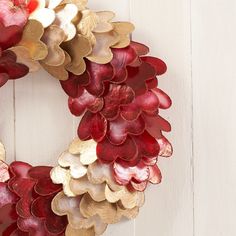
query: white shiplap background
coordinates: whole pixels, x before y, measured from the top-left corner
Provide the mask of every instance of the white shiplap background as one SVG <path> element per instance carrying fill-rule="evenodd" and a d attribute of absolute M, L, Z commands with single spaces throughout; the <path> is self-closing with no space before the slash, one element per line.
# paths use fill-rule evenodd
<path fill-rule="evenodd" d="M 173 131 L 168 137 L 173 143 L 175 151 L 172 159 L 160 159 L 160 166 L 164 176 L 162 185 L 152 187 L 147 191 L 146 204 L 141 210 L 139 217 L 135 220 L 110 227 L 104 236 L 236 236 L 236 230 L 236 133 L 236 72 L 235 68 L 236 42 L 236 0 L 230 0 L 226 1 L 218 0 L 90 0 L 90 7 L 96 10 L 114 10 L 117 14 L 117 19 L 132 21 L 137 26 L 132 39 L 148 44 L 151 49 L 151 53 L 165 60 L 168 65 L 168 73 L 160 79 L 160 86 L 169 93 L 173 100 L 173 107 L 169 110 L 162 113 L 172 123 Z M 56 80 L 51 78 L 46 72 L 42 71 L 15 82 L 9 82 L 0 90 L 0 137 L 6 145 L 8 157 L 8 161 L 17 160 L 27 161 L 33 164 L 54 164 L 59 153 L 65 149 L 74 136 L 78 122 L 67 111 L 67 99 Z"/>

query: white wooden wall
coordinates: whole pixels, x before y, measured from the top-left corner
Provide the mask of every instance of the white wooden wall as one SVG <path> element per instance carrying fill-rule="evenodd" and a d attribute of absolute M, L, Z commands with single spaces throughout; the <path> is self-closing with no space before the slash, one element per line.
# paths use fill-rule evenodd
<path fill-rule="evenodd" d="M 173 142 L 175 151 L 172 159 L 160 159 L 160 165 L 164 177 L 162 185 L 152 187 L 147 191 L 146 204 L 135 221 L 125 222 L 120 225 L 110 227 L 105 236 L 236 236 L 236 125 L 236 72 L 235 68 L 236 42 L 236 0 L 230 0 L 90 0 L 90 5 L 93 9 L 102 10 L 106 9 L 115 11 L 118 15 L 117 19 L 130 20 L 136 24 L 136 31 L 133 35 L 133 39 L 150 45 L 152 54 L 164 59 L 168 65 L 169 71 L 160 81 L 161 86 L 170 94 L 173 100 L 173 107 L 168 111 L 162 113 L 173 124 L 173 131 L 168 138 Z M 6 145 L 9 162 L 15 159 L 31 162 L 33 164 L 53 164 L 59 153 L 66 148 L 68 143 L 75 135 L 77 122 L 67 111 L 67 100 L 57 81 L 44 72 L 37 73 L 14 83 L 10 82 L 0 90 L 0 137 Z"/>

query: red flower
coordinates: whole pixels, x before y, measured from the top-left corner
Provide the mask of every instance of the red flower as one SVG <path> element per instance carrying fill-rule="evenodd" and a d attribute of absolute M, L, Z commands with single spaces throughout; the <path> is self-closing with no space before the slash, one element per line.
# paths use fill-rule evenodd
<path fill-rule="evenodd" d="M 9 169 L 11 177 L 8 183 L 3 183 L 0 187 L 1 190 L 0 195 L 3 194 L 0 198 L 0 220 L 4 213 L 8 217 L 10 225 L 6 225 L 6 221 L 4 218 L 4 225 L 0 225 L 0 229 L 7 235 L 15 235 L 42 236 L 63 235 L 67 224 L 67 220 L 66 217 L 60 217 L 54 214 L 51 209 L 51 202 L 55 195 L 62 189 L 60 185 L 53 184 L 50 178 L 51 167 L 35 167 L 23 162 L 14 162 L 10 165 Z M 6 200 L 5 195 L 7 196 L 7 203 Z"/>
<path fill-rule="evenodd" d="M 157 159 L 159 155 L 167 157 L 172 154 L 172 148 L 167 139 L 163 136 L 163 132 L 169 132 L 171 128 L 169 123 L 159 115 L 159 109 L 168 109 L 171 105 L 171 101 L 168 95 L 158 88 L 158 76 L 166 72 L 166 65 L 162 60 L 152 57 L 145 56 L 149 50 L 146 46 L 138 43 L 132 42 L 128 47 L 121 49 L 112 49 L 113 55 L 113 59 L 109 64 L 101 65 L 87 61 L 87 68 L 85 73 L 80 76 L 71 75 L 67 81 L 61 82 L 63 88 L 69 96 L 69 106 L 72 113 L 78 116 L 83 115 L 78 128 L 78 137 L 83 140 L 94 139 L 97 143 L 97 156 L 100 161 L 114 165 L 114 172 L 116 181 L 121 184 L 129 185 L 136 189 L 141 191 L 145 189 L 148 182 L 155 183 L 159 183 L 160 179 L 160 172 L 156 165 Z M 144 179 L 138 177 L 138 170 L 144 173 L 148 173 Z"/>

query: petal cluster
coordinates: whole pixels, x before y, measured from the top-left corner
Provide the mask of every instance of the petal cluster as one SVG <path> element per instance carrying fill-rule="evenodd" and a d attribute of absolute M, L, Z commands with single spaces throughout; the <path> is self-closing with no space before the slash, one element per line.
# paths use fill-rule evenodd
<path fill-rule="evenodd" d="M 41 166 L 35 167 L 23 162 L 14 162 L 9 166 L 2 162 L 0 162 L 0 218 L 0 229 L 1 235 L 12 236 L 16 235 L 31 236 L 49 236 L 64 235 L 67 223 L 66 217 L 60 217 L 54 214 L 51 208 L 51 202 L 56 194 L 62 190 L 61 185 L 56 185 L 51 182 L 50 175 L 51 167 Z"/>
<path fill-rule="evenodd" d="M 52 208 L 55 214 L 59 216 L 67 216 L 68 224 L 65 235 L 67 236 L 76 235 L 101 235 L 106 229 L 109 224 L 114 224 L 121 221 L 122 217 L 130 219 L 135 218 L 139 212 L 139 208 L 144 204 L 144 193 L 135 190 L 131 191 L 125 186 L 119 185 L 116 183 L 111 166 L 98 162 L 96 154 L 96 143 L 92 140 L 84 142 L 78 139 L 75 139 L 70 146 L 68 150 L 63 153 L 59 158 L 59 165 L 53 168 L 51 172 L 52 181 L 56 184 L 63 184 L 63 190 L 56 195 L 52 202 Z"/>
<path fill-rule="evenodd" d="M 167 71 L 166 64 L 161 60 L 157 58 L 146 56 L 149 50 L 146 46 L 132 41 L 129 45 L 123 48 L 113 48 L 111 51 L 113 55 L 112 59 L 109 63 L 101 64 L 86 59 L 86 70 L 82 75 L 69 74 L 69 79 L 61 82 L 62 87 L 69 97 L 69 107 L 72 114 L 82 117 L 78 127 L 78 136 L 82 141 L 93 140 L 97 142 L 96 151 L 97 157 L 101 163 L 109 165 L 112 168 L 115 181 L 119 184 L 134 190 L 144 191 L 148 183 L 157 184 L 161 182 L 161 173 L 157 165 L 158 156 L 170 157 L 172 153 L 172 146 L 162 133 L 171 131 L 170 123 L 160 116 L 160 109 L 168 109 L 171 105 L 171 101 L 168 95 L 158 87 L 158 78 Z"/>

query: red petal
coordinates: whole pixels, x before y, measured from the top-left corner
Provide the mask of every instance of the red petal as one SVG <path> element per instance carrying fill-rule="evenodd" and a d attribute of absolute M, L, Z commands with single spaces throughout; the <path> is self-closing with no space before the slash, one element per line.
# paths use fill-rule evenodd
<path fill-rule="evenodd" d="M 79 96 L 83 93 L 84 90 L 83 90 L 82 86 L 88 85 L 90 83 L 90 79 L 88 74 L 86 71 L 84 74 L 77 76 L 79 75 L 75 75 L 71 73 L 70 72 L 68 80 L 64 81 L 60 81 L 61 85 L 63 89 L 70 97 L 75 98 Z"/>
<path fill-rule="evenodd" d="M 160 104 L 160 108 L 163 109 L 168 109 L 172 104 L 172 102 L 169 96 L 164 92 L 158 88 L 154 88 L 156 89 L 152 89 L 152 92 L 158 97 Z"/>
<path fill-rule="evenodd" d="M 102 140 L 104 137 L 106 133 L 107 129 L 107 122 L 105 118 L 101 115 L 99 113 L 95 114 L 91 113 L 92 112 L 87 111 L 83 117 L 78 128 L 78 135 L 81 140 L 87 140 L 91 138 L 98 142 Z"/>
<path fill-rule="evenodd" d="M 160 59 L 153 57 L 147 56 L 149 57 L 142 57 L 141 60 L 145 62 L 146 62 L 154 67 L 156 72 L 156 75 L 160 75 L 164 74 L 167 70 L 167 66 L 166 66 L 165 62 Z"/>
<path fill-rule="evenodd" d="M 9 79 L 9 75 L 8 74 L 4 72 L 2 73 L 0 68 L 0 87 L 2 87 Z"/>
<path fill-rule="evenodd" d="M 149 168 L 141 162 L 136 166 L 132 167 L 126 167 L 121 165 L 117 163 L 114 163 L 113 167 L 114 171 L 114 176 L 118 184 L 125 185 L 129 184 L 132 179 L 137 181 L 139 183 L 143 182 L 148 180 L 150 173 Z"/>
<path fill-rule="evenodd" d="M 2 48 L 4 50 L 9 48 L 15 45 L 19 42 L 20 42 L 22 35 L 22 28 L 16 25 L 9 26 L 7 27 L 5 26 L 0 22 L 0 33 L 1 31 L 0 38 L 0 48 Z M 1 2 L 0 4 L 0 9 L 1 7 Z M 0 17 L 0 21 L 1 21 L 1 15 Z M 1 8 L 0 10 L 1 12 Z"/>
<path fill-rule="evenodd" d="M 24 76 L 29 73 L 29 68 L 26 66 L 22 64 L 18 63 L 16 63 L 16 56 L 14 52 L 10 51 L 5 51 L 2 54 L 1 58 L 0 56 L 0 74 L 7 74 L 9 77 L 9 79 L 16 79 L 20 78 Z M 6 76 L 3 75 L 5 79 L 6 79 Z"/>
<path fill-rule="evenodd" d="M 148 113 L 155 114 L 158 110 L 159 104 L 159 100 L 157 96 L 151 91 L 147 91 L 146 93 L 136 97 L 135 99 L 132 103 L 122 107 L 121 115 L 124 119 L 129 120 L 135 120 L 142 112 L 143 111 Z"/>
<path fill-rule="evenodd" d="M 162 137 L 157 140 L 159 144 L 160 148 L 160 151 L 159 155 L 163 157 L 170 157 L 172 154 L 173 153 L 173 149 L 171 144 L 164 136 Z"/>
<path fill-rule="evenodd" d="M 0 183 L 0 209 L 5 206 L 11 204 L 11 205 L 16 204 L 19 199 L 17 195 L 11 191 L 10 190 L 7 185 L 6 183 Z M 0 214 L 2 217 L 2 210 L 0 210 Z M 1 219 L 0 221 L 1 223 Z"/>
<path fill-rule="evenodd" d="M 138 67 L 128 67 L 128 77 L 125 83 L 133 89 L 136 95 L 136 96 L 141 95 L 147 91 L 147 88 L 146 81 L 152 79 L 156 74 L 154 67 L 149 64 L 145 62 L 144 62 Z"/>
<path fill-rule="evenodd" d="M 159 116 L 150 116 L 143 114 L 142 115 L 145 121 L 146 126 L 146 130 L 154 137 L 157 138 L 161 138 L 162 136 L 162 131 L 169 132 L 171 131 L 171 126 L 168 121 Z"/>
<path fill-rule="evenodd" d="M 47 232 L 45 227 L 44 220 L 42 220 L 38 218 L 32 216 L 28 218 L 18 218 L 18 225 L 19 229 L 25 232 L 28 232 L 29 234 L 29 236 L 53 236 L 51 233 Z"/>
<path fill-rule="evenodd" d="M 127 78 L 128 75 L 126 67 L 131 64 L 136 60 L 137 60 L 137 54 L 133 48 L 129 46 L 129 47 L 118 49 L 114 49 L 112 50 L 113 54 L 113 60 L 111 61 L 111 65 L 113 66 L 115 73 L 115 75 L 113 79 L 112 78 L 112 82 L 116 83 L 120 83 L 124 82 Z"/>
<path fill-rule="evenodd" d="M 76 116 L 80 116 L 81 115 L 87 110 L 91 111 L 92 113 L 96 113 L 102 109 L 104 103 L 102 98 L 98 98 L 90 94 L 85 90 L 84 90 L 82 94 L 76 98 L 69 98 L 68 102 L 71 113 Z"/>
<path fill-rule="evenodd" d="M 112 85 L 109 92 L 104 98 L 104 107 L 101 113 L 108 119 L 113 119 L 118 116 L 120 109 L 121 106 L 127 104 L 131 103 L 134 98 L 134 94 L 133 90 L 129 87 L 124 85 Z"/>
<path fill-rule="evenodd" d="M 160 149 L 159 145 L 155 138 L 153 138 L 146 130 L 144 133 L 138 136 L 133 136 L 133 138 L 138 148 L 139 152 L 139 156 L 144 157 L 157 157 L 159 153 Z"/>
<path fill-rule="evenodd" d="M 143 133 L 145 129 L 145 123 L 141 116 L 137 118 L 137 119 L 133 121 L 129 121 L 125 120 L 119 116 L 116 120 L 112 121 L 109 122 L 109 128 L 107 134 L 107 136 L 111 143 L 115 145 L 119 145 L 123 143 L 126 139 L 128 134 L 133 135 L 139 135 Z"/>
<path fill-rule="evenodd" d="M 132 41 L 130 45 L 136 52 L 138 56 L 143 56 L 149 53 L 149 48 L 143 44 L 136 42 Z"/>
<path fill-rule="evenodd" d="M 135 144 L 132 139 L 128 137 L 124 143 L 118 146 L 114 145 L 111 144 L 107 138 L 97 144 L 97 157 L 103 162 L 107 163 L 111 163 L 117 159 L 119 158 L 124 160 L 127 161 L 132 160 L 137 157 L 137 148 Z"/>
<path fill-rule="evenodd" d="M 153 184 L 157 184 L 161 183 L 162 177 L 161 172 L 157 165 L 153 165 L 155 166 L 150 166 L 149 168 L 150 174 L 149 178 L 149 182 Z"/>
<path fill-rule="evenodd" d="M 146 84 L 148 88 L 149 89 L 153 89 L 157 87 L 158 85 L 158 79 L 155 77 L 151 79 L 147 81 L 146 80 Z"/>
<path fill-rule="evenodd" d="M 132 180 L 131 184 L 134 190 L 135 189 L 137 191 L 143 192 L 147 188 L 148 182 L 149 181 L 140 182 L 142 183 L 137 183 L 133 181 Z"/>
<path fill-rule="evenodd" d="M 21 27 L 23 27 L 26 23 L 27 22 L 29 13 L 28 14 L 28 9 L 26 9 L 26 5 L 25 4 L 21 6 L 17 6 L 14 1 L 10 0 L 1 0 L 0 3 L 0 13 L 1 11 L 0 18 L 0 22 L 4 24 L 6 26 L 17 25 Z"/>
<path fill-rule="evenodd" d="M 32 213 L 33 215 L 42 219 L 45 219 L 45 224 L 48 231 L 53 234 L 61 234 L 65 229 L 67 224 L 68 224 L 66 215 L 63 217 L 55 215 L 51 209 L 51 203 L 54 196 L 50 196 L 46 197 L 40 197 L 36 199 L 35 200 L 32 205 Z"/>
<path fill-rule="evenodd" d="M 29 177 L 28 172 L 32 167 L 31 165 L 24 162 L 16 161 L 12 163 L 11 163 L 9 167 L 10 172 L 14 175 L 14 176 L 23 178 L 27 178 Z"/>
<path fill-rule="evenodd" d="M 89 93 L 98 97 L 102 95 L 104 93 L 105 89 L 105 87 L 104 82 L 112 80 L 112 79 L 114 75 L 113 67 L 109 64 L 99 64 L 88 61 L 87 62 L 87 71 L 89 75 L 90 79 L 90 83 L 86 86 L 85 87 Z"/>

